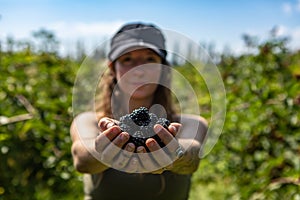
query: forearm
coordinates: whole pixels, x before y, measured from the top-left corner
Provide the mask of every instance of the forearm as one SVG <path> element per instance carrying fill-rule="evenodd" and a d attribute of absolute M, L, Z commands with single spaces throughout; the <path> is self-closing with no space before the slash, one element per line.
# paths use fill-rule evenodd
<path fill-rule="evenodd" d="M 175 161 L 171 170 L 173 172 L 179 174 L 191 174 L 195 172 L 198 168 L 200 160 L 199 155 L 200 148 L 200 144 L 198 141 L 191 139 L 179 139 L 179 142 L 181 145 L 185 150 L 185 152 L 183 156 Z"/>
<path fill-rule="evenodd" d="M 94 157 L 80 141 L 77 141 L 73 143 L 72 147 L 72 151 L 74 166 L 76 170 L 82 173 L 89 173 L 91 174 L 100 173 L 104 171 L 109 168 L 109 167 L 102 163 Z"/>

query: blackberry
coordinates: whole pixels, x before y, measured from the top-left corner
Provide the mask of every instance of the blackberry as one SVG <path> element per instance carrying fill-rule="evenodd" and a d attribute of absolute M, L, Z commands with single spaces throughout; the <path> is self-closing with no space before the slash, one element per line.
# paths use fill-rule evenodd
<path fill-rule="evenodd" d="M 161 140 L 158 135 L 154 132 L 153 128 L 155 124 L 159 124 L 163 126 L 163 127 L 167 129 L 170 124 L 169 120 L 164 118 L 160 118 L 153 113 L 149 113 L 148 109 L 144 107 L 140 107 L 140 108 L 133 110 L 133 112 L 124 116 L 120 117 L 119 121 L 120 121 L 119 125 L 122 131 L 127 132 L 131 135 L 129 140 L 125 145 L 130 142 L 134 143 L 136 147 L 140 146 L 144 146 L 148 152 L 148 149 L 145 144 L 145 143 L 148 138 L 152 138 L 156 140 L 161 147 L 165 146 L 165 145 Z"/>
<path fill-rule="evenodd" d="M 133 111 L 130 115 L 130 116 L 134 123 L 138 125 L 139 126 L 147 126 L 150 122 L 150 118 L 148 109 L 144 107 L 140 107 L 140 108 L 133 110 Z"/>
<path fill-rule="evenodd" d="M 119 119 L 120 123 L 119 121 L 119 126 L 123 132 L 132 133 L 133 133 L 139 130 L 139 126 L 135 124 L 133 120 L 131 118 L 129 114 L 123 116 Z"/>
<path fill-rule="evenodd" d="M 154 125 L 149 124 L 148 126 L 140 126 L 140 130 L 145 136 L 149 138 L 150 137 L 156 134 L 153 129 Z"/>
<path fill-rule="evenodd" d="M 128 142 L 132 142 L 133 143 L 137 146 L 144 146 L 145 142 L 148 138 L 144 136 L 143 132 L 139 131 L 137 131 L 132 135 L 131 136 Z"/>
<path fill-rule="evenodd" d="M 151 123 L 156 123 L 158 119 L 157 115 L 156 117 L 156 114 L 153 113 L 149 113 L 149 115 Z"/>
<path fill-rule="evenodd" d="M 165 128 L 168 129 L 169 124 L 170 126 L 170 121 L 168 119 L 164 118 L 159 118 L 156 123 L 161 125 Z"/>

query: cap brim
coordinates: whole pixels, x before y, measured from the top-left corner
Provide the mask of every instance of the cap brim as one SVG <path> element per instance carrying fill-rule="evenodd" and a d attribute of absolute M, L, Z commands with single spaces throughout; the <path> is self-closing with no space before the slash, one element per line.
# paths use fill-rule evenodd
<path fill-rule="evenodd" d="M 160 49 L 159 49 L 155 46 L 151 44 L 142 42 L 132 42 L 128 44 L 125 44 L 118 46 L 119 47 L 113 50 L 112 50 L 108 56 L 111 61 L 113 61 L 115 60 L 122 55 L 126 53 L 130 52 L 134 50 L 148 48 L 152 50 L 156 53 L 161 57 L 163 58 L 164 56 L 161 51 Z"/>

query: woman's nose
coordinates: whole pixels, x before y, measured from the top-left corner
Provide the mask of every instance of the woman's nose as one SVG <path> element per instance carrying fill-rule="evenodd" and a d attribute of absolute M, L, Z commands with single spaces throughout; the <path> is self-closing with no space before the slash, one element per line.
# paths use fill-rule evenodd
<path fill-rule="evenodd" d="M 141 66 L 139 65 L 137 66 L 133 69 L 133 71 L 134 75 L 139 76 L 145 75 L 143 74 L 145 73 L 144 66 Z"/>

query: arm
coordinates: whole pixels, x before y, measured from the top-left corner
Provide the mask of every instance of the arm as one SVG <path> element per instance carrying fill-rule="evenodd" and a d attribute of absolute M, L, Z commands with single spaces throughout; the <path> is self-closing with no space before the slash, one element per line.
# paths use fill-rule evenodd
<path fill-rule="evenodd" d="M 76 117 L 72 123 L 70 130 L 72 141 L 72 145 L 71 149 L 72 153 L 74 166 L 76 170 L 82 173 L 100 173 L 107 169 L 108 167 L 96 159 L 92 154 L 97 153 L 93 148 L 89 148 L 89 144 L 93 145 L 97 136 L 99 132 L 96 119 L 95 114 L 91 112 L 87 112 L 81 114 Z"/>
<path fill-rule="evenodd" d="M 130 142 L 125 146 L 124 151 L 121 151 L 123 147 L 129 139 L 129 134 L 121 131 L 121 130 L 118 126 L 114 125 L 114 120 L 106 117 L 101 118 L 98 125 L 97 122 L 95 113 L 91 112 L 87 112 L 79 115 L 75 118 L 71 126 L 71 135 L 73 143 L 72 146 L 72 153 L 75 167 L 79 172 L 92 174 L 96 173 L 100 173 L 113 166 L 131 172 L 135 172 L 137 167 L 136 158 L 131 158 L 134 148 Z M 121 162 L 122 166 L 119 165 Z"/>

